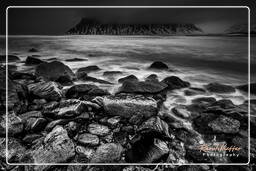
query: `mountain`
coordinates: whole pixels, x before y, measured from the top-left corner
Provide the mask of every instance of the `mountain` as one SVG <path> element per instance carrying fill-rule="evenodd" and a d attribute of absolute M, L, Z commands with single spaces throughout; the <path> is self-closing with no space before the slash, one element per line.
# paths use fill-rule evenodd
<path fill-rule="evenodd" d="M 96 20 L 91 19 L 83 18 L 78 24 L 69 30 L 68 29 L 67 34 L 74 34 L 95 35 L 162 35 L 191 34 L 198 34 L 203 32 L 201 29 L 193 24 L 114 24 L 110 23 L 104 24 L 101 23 Z"/>
<path fill-rule="evenodd" d="M 232 26 L 225 31 L 226 34 L 248 34 L 248 24 L 236 24 Z M 256 24 L 252 24 L 250 29 L 250 33 L 252 34 L 256 34 Z"/>

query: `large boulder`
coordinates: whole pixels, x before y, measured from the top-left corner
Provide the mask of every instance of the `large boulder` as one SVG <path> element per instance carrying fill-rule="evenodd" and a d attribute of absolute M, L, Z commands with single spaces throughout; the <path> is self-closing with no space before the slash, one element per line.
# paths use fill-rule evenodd
<path fill-rule="evenodd" d="M 152 63 L 149 68 L 152 69 L 168 69 L 169 68 L 168 65 L 167 65 L 164 63 L 160 61 L 156 61 Z"/>
<path fill-rule="evenodd" d="M 233 93 L 235 92 L 235 88 L 231 86 L 223 84 L 217 83 L 210 83 L 204 87 L 210 92 L 217 93 L 221 93 L 219 94 L 224 93 Z"/>
<path fill-rule="evenodd" d="M 119 144 L 109 143 L 105 144 L 104 144 L 98 147 L 91 160 L 91 163 L 106 163 L 119 162 L 122 156 L 123 151 L 124 151 L 123 147 Z"/>
<path fill-rule="evenodd" d="M 148 118 L 152 116 L 157 114 L 157 102 L 153 99 L 142 96 L 136 95 L 138 96 L 127 95 L 119 94 L 121 95 L 112 96 L 108 96 L 104 97 L 102 101 L 105 112 L 110 115 L 118 115 L 125 118 L 130 118 L 135 115 L 141 115 L 146 118 Z"/>
<path fill-rule="evenodd" d="M 256 94 L 256 83 L 251 83 L 250 86 L 250 90 L 251 94 Z M 250 85 L 247 84 L 243 85 L 237 86 L 238 89 L 244 91 L 244 92 L 248 92 L 248 86 Z"/>
<path fill-rule="evenodd" d="M 28 89 L 31 94 L 37 97 L 46 99 L 47 100 L 60 100 L 62 96 L 62 93 L 60 89 L 61 88 L 57 83 L 50 81 L 48 82 L 40 82 L 28 85 Z"/>
<path fill-rule="evenodd" d="M 45 62 L 39 59 L 31 56 L 28 56 L 26 59 L 25 64 L 30 65 L 37 65 Z"/>
<path fill-rule="evenodd" d="M 77 77 L 81 77 L 83 75 L 91 72 L 100 70 L 100 68 L 98 66 L 94 65 L 90 66 L 84 67 L 78 69 L 76 73 Z"/>
<path fill-rule="evenodd" d="M 60 76 L 66 76 L 71 80 L 75 79 L 75 75 L 69 67 L 61 62 L 57 61 L 52 61 L 54 62 L 47 63 L 43 63 L 37 66 L 35 70 L 35 75 L 43 77 L 45 80 L 49 80 L 53 81 L 57 80 Z"/>
<path fill-rule="evenodd" d="M 167 88 L 167 84 L 159 82 L 151 81 L 125 81 L 119 89 L 119 93 L 130 93 L 147 94 L 154 94 L 159 93 L 163 91 Z"/>
<path fill-rule="evenodd" d="M 168 77 L 162 80 L 161 82 L 166 84 L 168 85 L 168 89 L 171 90 L 183 88 L 191 86 L 190 85 L 190 83 L 186 81 L 181 80 L 179 77 L 173 76 L 169 76 L 171 77 Z"/>
<path fill-rule="evenodd" d="M 118 79 L 119 84 L 120 83 L 122 83 L 126 81 L 138 81 L 138 78 L 137 77 L 133 75 L 131 75 Z"/>

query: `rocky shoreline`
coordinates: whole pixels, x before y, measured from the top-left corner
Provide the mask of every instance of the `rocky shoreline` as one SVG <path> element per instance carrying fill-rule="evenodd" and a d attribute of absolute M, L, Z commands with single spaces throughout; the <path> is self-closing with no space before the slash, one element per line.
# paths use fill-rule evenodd
<path fill-rule="evenodd" d="M 236 105 L 229 99 L 218 100 L 213 97 L 196 97 L 196 95 L 213 94 L 229 94 L 238 90 L 248 91 L 246 85 L 235 87 L 214 82 L 207 84 L 204 88 L 192 87 L 190 83 L 172 74 L 160 81 L 156 74 L 149 75 L 145 80 L 139 80 L 134 74 L 117 80 L 122 84 L 114 95 L 90 82 L 113 85 L 111 82 L 89 76 L 89 72 L 96 72 L 101 69 L 97 66 L 86 66 L 80 69 L 75 73 L 66 65 L 58 61 L 46 62 L 33 55 L 26 59 L 25 63 L 35 68 L 35 73 L 26 73 L 17 71 L 15 67 L 8 66 L 8 78 L 5 77 L 5 66 L 1 66 L 0 77 L 2 83 L 8 82 L 8 140 L 9 148 L 8 163 L 15 163 L 139 163 L 167 163 L 171 164 L 208 163 L 248 163 L 248 100 L 240 105 Z M 14 167 L 5 164 L 5 138 L 6 128 L 5 101 L 6 91 L 5 84 L 1 84 L 1 88 L 0 159 L 0 166 L 10 170 Z M 192 97 L 192 104 L 187 105 L 175 104 L 170 109 L 165 103 L 167 94 L 177 89 L 184 90 L 184 96 Z M 224 145 L 228 146 L 241 147 L 239 151 L 232 152 L 237 156 L 226 155 L 229 152 L 216 152 L 225 156 L 220 157 L 207 155 L 199 149 L 202 145 L 219 146 Z M 255 100 L 251 100 L 251 130 L 255 129 L 256 125 L 255 117 L 256 107 Z M 169 70 L 169 66 L 161 62 L 157 61 L 148 67 L 153 70 Z M 255 145 L 251 143 L 251 162 L 255 160 Z M 52 167 L 43 165 L 31 167 L 36 170 L 46 170 Z M 66 170 L 81 169 L 85 166 L 65 166 Z M 105 71 L 104 75 L 120 74 L 120 71 Z M 10 56 L 9 60 L 20 62 L 19 58 L 15 56 Z M 251 141 L 255 142 L 256 134 L 252 130 Z M 77 80 L 83 80 L 84 84 L 73 84 Z M 251 93 L 255 93 L 255 82 L 251 87 Z M 197 166 L 201 169 L 206 170 L 212 169 L 201 167 Z M 130 167 L 119 167 L 126 170 Z"/>

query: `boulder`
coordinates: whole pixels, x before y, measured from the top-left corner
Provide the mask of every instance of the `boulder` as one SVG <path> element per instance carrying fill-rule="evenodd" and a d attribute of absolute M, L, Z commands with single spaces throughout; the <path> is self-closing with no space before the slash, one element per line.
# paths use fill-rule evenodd
<path fill-rule="evenodd" d="M 118 79 L 119 84 L 120 83 L 122 83 L 126 81 L 132 81 L 130 82 L 138 81 L 138 78 L 137 77 L 133 75 L 131 75 Z"/>
<path fill-rule="evenodd" d="M 210 105 L 215 102 L 216 102 L 216 99 L 213 97 L 198 97 L 200 98 L 196 98 L 192 100 L 192 103 L 195 104 Z"/>
<path fill-rule="evenodd" d="M 167 85 L 168 85 L 168 89 L 171 90 L 183 88 L 189 87 L 190 85 L 190 83 L 182 80 L 178 77 L 174 76 L 169 76 L 171 77 L 167 77 L 161 81 L 163 83 Z"/>
<path fill-rule="evenodd" d="M 256 83 L 251 83 L 250 86 L 250 90 L 251 94 L 256 94 Z M 243 85 L 237 86 L 238 89 L 244 91 L 244 92 L 248 92 L 248 86 L 250 85 L 247 84 Z"/>
<path fill-rule="evenodd" d="M 205 86 L 205 88 L 210 92 L 223 94 L 221 93 L 233 93 L 235 92 L 235 88 L 231 86 L 223 84 L 217 83 L 211 83 Z"/>
<path fill-rule="evenodd" d="M 28 89 L 31 94 L 37 97 L 46 99 L 47 100 L 57 100 L 57 101 L 61 99 L 62 95 L 62 93 L 60 89 L 61 87 L 56 83 L 51 81 L 49 82 L 40 82 L 28 85 Z"/>
<path fill-rule="evenodd" d="M 168 65 L 167 65 L 164 63 L 160 61 L 156 61 L 152 63 L 149 67 L 151 69 L 163 69 L 164 70 L 169 68 Z"/>
<path fill-rule="evenodd" d="M 29 132 L 33 132 L 42 131 L 46 125 L 47 124 L 47 120 L 45 119 L 40 111 L 29 111 L 31 112 L 24 113 L 18 116 L 22 119 L 22 121 L 24 124 L 25 130 Z"/>
<path fill-rule="evenodd" d="M 190 88 L 184 91 L 184 94 L 187 96 L 192 96 L 205 94 L 207 92 L 203 89 L 194 87 L 190 87 Z"/>
<path fill-rule="evenodd" d="M 165 90 L 168 86 L 164 83 L 159 82 L 143 81 L 135 81 L 137 82 L 129 81 L 125 81 L 119 89 L 119 93 L 129 93 L 146 94 L 154 94 L 159 93 Z"/>
<path fill-rule="evenodd" d="M 105 71 L 103 74 L 103 76 L 108 76 L 119 75 L 123 73 L 124 72 L 118 71 Z"/>
<path fill-rule="evenodd" d="M 36 76 L 30 73 L 21 72 L 17 71 L 13 71 L 15 72 L 8 73 L 10 74 L 8 75 L 10 79 L 15 80 L 25 79 L 26 80 L 36 80 Z"/>
<path fill-rule="evenodd" d="M 34 48 L 32 48 L 27 51 L 29 52 L 39 52 L 38 49 Z"/>
<path fill-rule="evenodd" d="M 68 89 L 66 93 L 66 97 L 69 98 L 76 98 L 83 97 L 83 96 L 88 94 L 88 92 L 94 89 L 99 89 L 96 85 L 88 84 L 78 84 L 80 85 L 75 85 Z"/>
<path fill-rule="evenodd" d="M 24 128 L 24 125 L 21 118 L 20 117 L 15 115 L 14 113 L 9 113 L 8 116 L 8 136 L 14 136 L 23 132 Z M 0 124 L 0 135 L 5 136 L 6 134 L 6 115 L 3 115 L 0 119 L 1 119 Z"/>
<path fill-rule="evenodd" d="M 69 67 L 61 62 L 57 61 L 53 61 L 53 62 L 46 63 L 46 62 L 41 64 L 37 66 L 35 70 L 35 74 L 36 76 L 40 76 L 44 78 L 45 80 L 49 80 L 53 81 L 57 80 L 60 76 L 66 76 L 70 79 L 68 80 L 73 80 L 75 79 L 75 75 Z"/>
<path fill-rule="evenodd" d="M 180 105 L 179 106 L 175 106 L 177 107 L 172 108 L 172 112 L 179 117 L 184 118 L 189 118 L 191 116 L 191 112 L 185 107 L 187 106 Z"/>
<path fill-rule="evenodd" d="M 85 134 L 80 134 L 78 137 L 78 142 L 83 145 L 88 145 L 93 146 L 98 145 L 100 141 L 97 135 L 90 134 L 88 133 L 83 133 Z"/>
<path fill-rule="evenodd" d="M 68 75 L 63 75 L 65 76 L 61 76 L 56 80 L 54 80 L 64 86 L 68 86 L 73 85 L 73 82 Z"/>
<path fill-rule="evenodd" d="M 148 118 L 152 116 L 157 114 L 157 102 L 153 99 L 138 95 L 136 96 L 132 95 L 118 94 L 120 95 L 111 96 L 107 96 L 103 97 L 102 103 L 105 112 L 110 115 L 115 116 L 120 116 L 126 118 L 130 118 L 135 115 L 141 115 L 145 118 Z"/>
<path fill-rule="evenodd" d="M 7 58 L 8 58 L 8 62 L 13 62 L 20 61 L 20 58 L 14 55 L 8 55 Z M 2 63 L 6 62 L 6 55 L 0 55 L 0 63 Z"/>
<path fill-rule="evenodd" d="M 25 64 L 28 65 L 37 65 L 45 62 L 37 58 L 30 56 L 29 55 L 26 59 Z"/>
<path fill-rule="evenodd" d="M 45 136 L 47 137 L 45 137 L 42 145 L 36 148 L 33 148 L 34 150 L 30 152 L 34 163 L 62 163 L 66 162 L 75 155 L 75 148 L 74 144 L 70 138 L 69 139 L 68 134 L 66 130 L 61 126 L 56 126 L 50 133 Z"/>
<path fill-rule="evenodd" d="M 91 123 L 93 124 L 89 124 L 88 127 L 88 131 L 92 134 L 102 136 L 107 135 L 110 131 L 110 130 L 107 126 L 98 124 Z"/>
<path fill-rule="evenodd" d="M 148 76 L 145 80 L 145 81 L 154 82 L 159 82 L 158 77 L 156 74 L 152 74 Z"/>
<path fill-rule="evenodd" d="M 91 163 L 106 163 L 119 162 L 121 158 L 121 156 L 124 150 L 122 146 L 120 144 L 108 143 L 106 144 L 104 144 L 98 147 L 91 160 Z"/>
<path fill-rule="evenodd" d="M 79 77 L 83 75 L 91 72 L 100 70 L 100 68 L 98 66 L 94 65 L 90 66 L 84 67 L 78 69 L 76 73 L 77 77 Z"/>

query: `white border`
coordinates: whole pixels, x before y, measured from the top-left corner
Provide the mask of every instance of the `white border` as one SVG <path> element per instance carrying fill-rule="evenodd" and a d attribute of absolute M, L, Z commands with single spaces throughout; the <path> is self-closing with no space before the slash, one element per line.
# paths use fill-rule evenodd
<path fill-rule="evenodd" d="M 6 163 L 9 165 L 36 165 L 34 166 L 41 165 L 87 165 L 85 166 L 92 165 L 248 165 L 250 162 L 250 82 L 251 84 L 250 75 L 250 8 L 247 6 L 8 6 L 6 9 Z M 248 162 L 246 163 L 187 163 L 183 164 L 177 163 L 178 164 L 166 163 L 9 163 L 8 160 L 8 10 L 11 8 L 210 8 L 246 8 L 248 11 Z"/>

